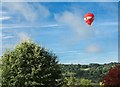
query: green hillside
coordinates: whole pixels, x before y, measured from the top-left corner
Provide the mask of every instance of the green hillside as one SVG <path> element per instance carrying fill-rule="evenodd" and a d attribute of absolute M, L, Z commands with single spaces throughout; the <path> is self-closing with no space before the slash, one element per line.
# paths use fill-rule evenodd
<path fill-rule="evenodd" d="M 92 63 L 88 65 L 73 64 L 67 64 L 67 65 L 65 64 L 61 64 L 61 66 L 63 70 L 63 74 L 65 78 L 69 80 L 69 78 L 74 78 L 78 80 L 83 79 L 85 79 L 90 80 L 93 85 L 98 85 L 101 81 L 104 75 L 106 75 L 111 68 L 116 66 L 120 64 L 120 63 L 116 63 L 102 64 Z"/>

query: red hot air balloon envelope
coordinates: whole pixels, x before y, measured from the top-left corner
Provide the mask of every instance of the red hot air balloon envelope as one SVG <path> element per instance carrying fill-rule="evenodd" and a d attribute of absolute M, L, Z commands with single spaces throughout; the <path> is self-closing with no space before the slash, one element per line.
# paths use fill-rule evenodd
<path fill-rule="evenodd" d="M 94 20 L 94 14 L 92 13 L 88 13 L 84 15 L 84 19 L 85 21 L 88 25 L 89 27 L 91 25 Z"/>

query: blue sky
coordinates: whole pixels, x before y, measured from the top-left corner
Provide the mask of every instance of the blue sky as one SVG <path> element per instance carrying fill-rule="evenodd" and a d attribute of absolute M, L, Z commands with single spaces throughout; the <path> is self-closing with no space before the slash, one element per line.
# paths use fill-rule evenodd
<path fill-rule="evenodd" d="M 119 2 L 119 0 L 0 0 L 3 2 Z"/>
<path fill-rule="evenodd" d="M 2 37 L 2 46 L 3 54 L 6 48 L 13 49 L 15 46 L 17 44 L 22 40 L 31 38 L 34 42 L 39 44 L 51 51 L 57 55 L 60 63 L 66 63 L 64 64 L 72 63 L 76 64 L 78 63 L 82 64 L 97 63 L 103 63 L 114 62 L 118 60 L 118 23 L 117 25 L 118 19 L 118 3 L 112 2 L 113 3 L 107 2 L 106 3 L 100 2 L 69 2 L 65 2 L 57 3 L 53 2 L 49 3 L 45 2 L 23 2 L 13 3 L 6 2 L 2 3 L 2 8 L 0 11 L 1 16 L 0 19 L 2 22 L 1 28 L 2 34 L 0 34 L 0 37 Z M 95 14 L 95 19 L 91 27 L 88 27 L 86 23 L 84 22 L 83 17 L 87 12 L 91 12 Z"/>

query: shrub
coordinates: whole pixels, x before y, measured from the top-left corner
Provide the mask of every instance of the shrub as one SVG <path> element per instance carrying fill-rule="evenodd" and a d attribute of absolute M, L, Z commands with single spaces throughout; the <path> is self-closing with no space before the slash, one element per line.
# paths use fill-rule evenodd
<path fill-rule="evenodd" d="M 63 79 L 61 69 L 59 65 L 57 60 L 57 56 L 54 54 L 50 52 L 49 52 L 44 48 L 35 44 L 36 43 L 24 41 L 18 45 L 11 51 L 7 51 L 2 57 L 2 87 L 37 87 L 41 85 L 43 85 L 45 87 L 60 87 L 63 83 Z"/>

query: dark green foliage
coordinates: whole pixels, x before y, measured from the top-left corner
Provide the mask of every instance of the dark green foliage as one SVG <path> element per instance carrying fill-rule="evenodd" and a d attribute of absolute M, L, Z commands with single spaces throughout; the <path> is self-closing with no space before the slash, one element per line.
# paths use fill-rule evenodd
<path fill-rule="evenodd" d="M 59 65 L 57 60 L 57 56 L 52 53 L 47 51 L 46 49 L 39 46 L 31 42 L 27 42 L 25 41 L 16 46 L 16 48 L 11 51 L 7 51 L 2 57 L 2 87 L 41 87 L 42 84 L 45 87 L 61 87 L 62 84 L 63 86 L 63 79 L 61 69 Z"/>
<path fill-rule="evenodd" d="M 1 87 L 1 79 L 2 81 L 1 74 L 1 64 L 2 66 L 1 57 L 0 60 L 0 87 Z"/>
<path fill-rule="evenodd" d="M 107 74 L 105 73 L 108 73 L 109 69 L 112 67 L 119 65 L 120 63 L 116 63 L 102 64 L 97 64 L 91 63 L 93 64 L 85 65 L 76 64 L 72 65 L 74 64 L 69 64 L 67 65 L 63 64 L 61 65 L 64 71 L 63 72 L 64 77 L 68 78 L 72 76 L 73 77 L 77 78 L 78 79 L 82 78 L 91 80 L 92 83 L 97 83 L 97 84 L 101 81 L 103 76 Z"/>

